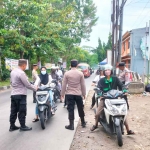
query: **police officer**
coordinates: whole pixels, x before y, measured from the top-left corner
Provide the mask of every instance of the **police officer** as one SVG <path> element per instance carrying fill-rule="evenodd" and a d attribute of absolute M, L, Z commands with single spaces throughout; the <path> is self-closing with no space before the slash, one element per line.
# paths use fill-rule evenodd
<path fill-rule="evenodd" d="M 84 77 L 83 73 L 77 70 L 78 61 L 74 59 L 74 60 L 71 61 L 71 70 L 65 73 L 62 85 L 61 98 L 62 99 L 64 99 L 64 95 L 66 96 L 67 100 L 68 117 L 70 124 L 66 126 L 65 127 L 65 128 L 70 130 L 74 130 L 74 109 L 75 103 L 77 104 L 79 116 L 81 119 L 81 123 L 82 127 L 85 127 L 86 125 L 84 118 L 83 101 L 82 96 L 85 100 L 86 92 Z"/>
<path fill-rule="evenodd" d="M 119 76 L 120 81 L 125 85 L 127 85 L 130 81 L 129 73 L 130 71 L 125 67 L 125 63 L 124 62 L 120 62 L 118 65 L 120 71 Z M 127 96 L 125 94 L 125 97 L 124 97 L 127 103 L 128 108 L 129 110 L 129 105 Z"/>
<path fill-rule="evenodd" d="M 33 82 L 35 83 L 36 79 L 37 81 L 38 76 L 37 69 L 38 69 L 38 65 L 37 64 L 33 64 L 32 77 Z M 36 93 L 37 92 L 33 91 L 33 103 L 36 103 Z"/>
<path fill-rule="evenodd" d="M 13 69 L 11 73 L 11 84 L 12 88 L 11 95 L 11 105 L 10 122 L 10 127 L 9 131 L 19 130 L 18 129 L 20 128 L 21 131 L 25 131 L 32 130 L 32 128 L 28 127 L 25 125 L 26 113 L 26 109 L 27 88 L 36 91 L 37 89 L 37 87 L 31 84 L 30 83 L 24 71 L 25 71 L 27 64 L 27 60 L 23 59 L 20 59 L 18 63 L 18 68 Z M 15 124 L 17 117 L 18 115 L 19 122 L 21 126 L 22 127 L 17 127 Z"/>

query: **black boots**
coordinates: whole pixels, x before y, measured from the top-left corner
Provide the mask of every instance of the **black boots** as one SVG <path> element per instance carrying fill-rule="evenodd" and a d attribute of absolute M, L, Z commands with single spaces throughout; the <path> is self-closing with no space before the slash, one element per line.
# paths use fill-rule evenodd
<path fill-rule="evenodd" d="M 70 124 L 70 125 L 64 127 L 69 130 L 74 130 L 74 120 L 69 120 Z"/>
<path fill-rule="evenodd" d="M 28 127 L 25 125 L 26 126 L 21 126 L 20 129 L 20 131 L 28 131 L 32 130 L 32 127 Z"/>
<path fill-rule="evenodd" d="M 14 124 L 13 123 L 10 127 L 9 131 L 11 132 L 17 130 L 21 128 L 19 127 L 18 127 Z"/>
<path fill-rule="evenodd" d="M 81 125 L 83 128 L 86 127 L 86 123 L 88 123 L 83 119 L 85 118 L 81 118 Z"/>

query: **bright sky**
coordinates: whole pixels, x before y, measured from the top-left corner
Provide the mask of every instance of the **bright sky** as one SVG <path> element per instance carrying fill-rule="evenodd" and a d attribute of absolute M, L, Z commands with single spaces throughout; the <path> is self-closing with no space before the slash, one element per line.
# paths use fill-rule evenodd
<path fill-rule="evenodd" d="M 150 18 L 150 0 L 127 0 L 126 4 L 124 8 L 124 18 L 123 23 L 124 21 L 123 28 L 123 33 L 124 33 L 133 29 L 140 28 L 142 28 L 146 26 L 146 22 L 149 22 Z M 93 30 L 91 34 L 90 41 L 86 42 L 87 41 L 82 41 L 81 46 L 85 46 L 97 47 L 98 45 L 98 38 L 100 37 L 101 40 L 105 42 L 107 42 L 109 32 L 111 31 L 111 25 L 110 27 L 111 20 L 110 22 L 111 8 L 111 0 L 93 0 L 97 7 L 97 15 L 99 18 L 99 19 L 96 26 L 93 27 Z M 121 2 L 123 0 L 120 0 L 120 4 Z"/>

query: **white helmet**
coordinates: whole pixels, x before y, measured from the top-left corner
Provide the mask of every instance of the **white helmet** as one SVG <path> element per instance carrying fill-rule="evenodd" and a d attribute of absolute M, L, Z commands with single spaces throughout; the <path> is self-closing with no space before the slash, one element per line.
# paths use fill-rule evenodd
<path fill-rule="evenodd" d="M 104 66 L 104 70 L 112 70 L 114 68 L 109 64 L 107 64 Z"/>
<path fill-rule="evenodd" d="M 57 67 L 56 66 L 52 66 L 51 69 L 57 69 Z"/>

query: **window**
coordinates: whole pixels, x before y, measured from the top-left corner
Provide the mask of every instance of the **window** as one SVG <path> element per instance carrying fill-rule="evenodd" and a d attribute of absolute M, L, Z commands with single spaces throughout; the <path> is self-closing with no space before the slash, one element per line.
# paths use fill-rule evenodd
<path fill-rule="evenodd" d="M 128 49 L 130 49 L 130 41 L 128 41 Z"/>
<path fill-rule="evenodd" d="M 126 49 L 126 43 L 124 41 L 124 52 Z"/>

